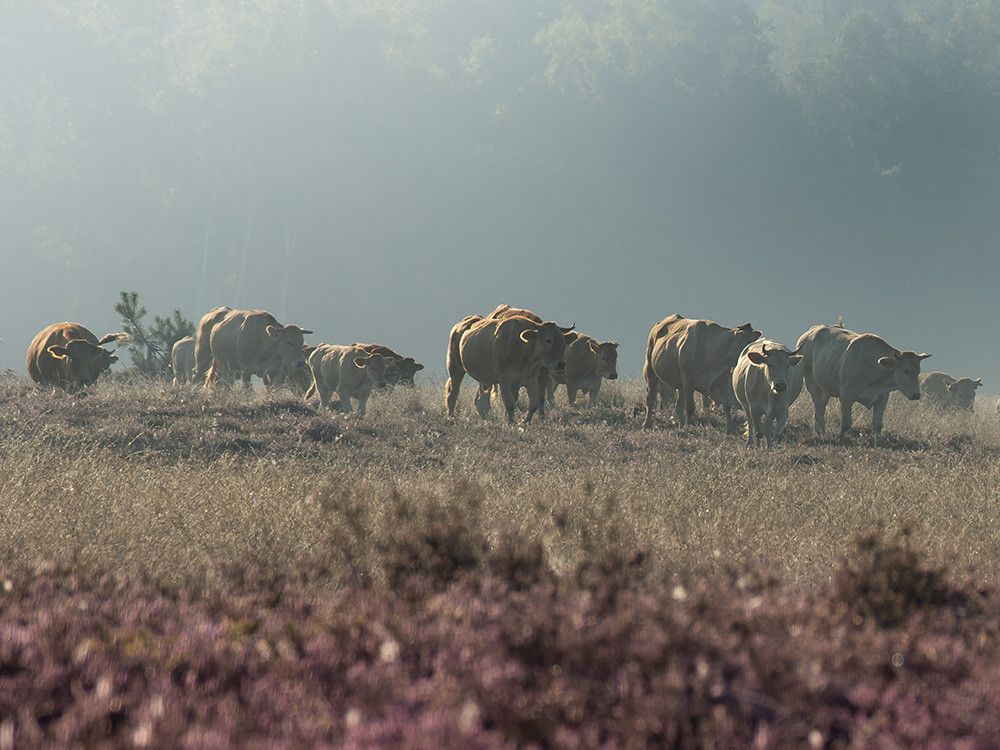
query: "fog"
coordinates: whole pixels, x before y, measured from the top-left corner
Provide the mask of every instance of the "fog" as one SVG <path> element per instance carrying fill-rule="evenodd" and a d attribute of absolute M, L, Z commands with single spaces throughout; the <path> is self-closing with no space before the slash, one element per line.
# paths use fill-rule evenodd
<path fill-rule="evenodd" d="M 215 305 L 269 310 L 281 321 L 314 330 L 307 343 L 380 342 L 425 364 L 424 378 L 443 379 L 448 332 L 458 319 L 508 302 L 594 336 L 618 341 L 621 376 L 639 377 L 649 328 L 670 313 L 754 327 L 791 346 L 810 325 L 823 322 L 879 334 L 897 348 L 933 353 L 924 368 L 983 379 L 986 392 L 1000 393 L 1000 361 L 993 312 L 1000 210 L 1000 5 L 932 1 L 688 0 L 552 1 L 255 0 L 238 4 L 208 0 L 7 0 L 0 10 L 0 252 L 4 256 L 0 368 L 20 371 L 33 334 L 54 321 L 79 321 L 99 336 L 123 328 L 114 306 L 122 291 L 135 291 L 151 317 L 178 311 L 193 322 Z"/>

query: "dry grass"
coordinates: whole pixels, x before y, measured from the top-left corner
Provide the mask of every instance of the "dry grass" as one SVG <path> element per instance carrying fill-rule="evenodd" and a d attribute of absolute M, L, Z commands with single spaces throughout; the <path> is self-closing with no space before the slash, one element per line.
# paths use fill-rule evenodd
<path fill-rule="evenodd" d="M 598 409 L 567 408 L 563 392 L 548 418 L 525 429 L 506 427 L 497 411 L 483 424 L 471 406 L 471 387 L 463 391 L 458 418 L 445 418 L 441 383 L 374 395 L 366 419 L 322 412 L 284 393 L 221 393 L 149 383 L 104 382 L 83 398 L 39 392 L 22 378 L 8 377 L 0 385 L 0 518 L 6 542 L 0 564 L 18 566 L 86 559 L 171 585 L 217 585 L 251 570 L 271 576 L 317 579 L 333 586 L 354 580 L 387 580 L 403 564 L 386 542 L 405 538 L 408 526 L 435 515 L 456 546 L 482 543 L 495 547 L 510 533 L 539 544 L 557 576 L 579 575 L 590 561 L 609 550 L 625 559 L 644 552 L 644 569 L 655 578 L 764 565 L 789 584 L 812 586 L 826 581 L 859 535 L 882 523 L 890 533 L 907 527 L 931 561 L 959 571 L 971 566 L 983 583 L 997 583 L 999 534 L 993 521 L 1000 501 L 1000 423 L 994 413 L 942 418 L 910 403 L 891 402 L 886 419 L 886 447 L 870 448 L 870 416 L 856 406 L 860 438 L 845 445 L 811 438 L 811 405 L 806 394 L 794 406 L 784 447 L 774 451 L 747 451 L 738 436 L 725 436 L 720 416 L 677 430 L 661 412 L 655 429 L 640 430 L 643 384 L 632 381 L 605 388 Z M 831 406 L 829 431 L 835 435 L 838 412 Z"/>

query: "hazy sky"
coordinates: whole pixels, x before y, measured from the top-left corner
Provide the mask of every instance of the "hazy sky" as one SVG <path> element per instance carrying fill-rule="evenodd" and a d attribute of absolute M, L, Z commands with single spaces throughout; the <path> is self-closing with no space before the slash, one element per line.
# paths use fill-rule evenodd
<path fill-rule="evenodd" d="M 435 3 L 255 2 L 230 11 L 212 2 L 22 2 L 0 11 L 0 83 L 7 109 L 0 117 L 0 251 L 5 259 L 0 367 L 21 371 L 32 335 L 52 322 L 75 320 L 99 336 L 122 328 L 113 308 L 121 291 L 137 291 L 151 318 L 178 309 L 193 322 L 215 305 L 267 309 L 283 321 L 315 330 L 308 343 L 380 342 L 425 364 L 424 378 L 442 380 L 449 327 L 463 317 L 509 302 L 604 340 L 618 340 L 621 376 L 639 377 L 650 326 L 673 312 L 734 326 L 747 322 L 790 346 L 813 323 L 843 321 L 851 330 L 879 333 L 895 347 L 932 353 L 923 368 L 982 378 L 987 392 L 1000 393 L 1000 357 L 994 332 L 998 180 L 997 105 L 976 95 L 997 81 L 991 68 L 960 89 L 928 81 L 917 96 L 906 66 L 885 61 L 894 55 L 944 66 L 929 25 L 926 44 L 910 50 L 876 18 L 828 18 L 827 43 L 858 38 L 868 46 L 825 48 L 823 63 L 797 57 L 804 34 L 818 34 L 819 3 L 806 3 L 792 16 L 783 3 L 711 2 L 668 13 L 670 5 L 641 3 Z M 897 71 L 872 91 L 853 67 Z M 770 32 L 753 26 L 753 5 L 768 18 Z M 853 116 L 832 123 L 822 112 L 850 110 Z M 676 42 L 648 43 L 650 29 Z"/>

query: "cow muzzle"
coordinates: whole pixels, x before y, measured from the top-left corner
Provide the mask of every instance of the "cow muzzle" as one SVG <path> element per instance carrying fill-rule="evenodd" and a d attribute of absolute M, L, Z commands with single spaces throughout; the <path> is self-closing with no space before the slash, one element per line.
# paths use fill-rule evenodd
<path fill-rule="evenodd" d="M 618 375 L 617 372 L 613 372 L 609 374 L 608 374 L 607 378 L 610 380 L 614 380 L 618 379 Z"/>
<path fill-rule="evenodd" d="M 914 401 L 920 400 L 921 396 L 920 392 L 918 390 L 918 392 L 908 395 L 909 400 Z"/>

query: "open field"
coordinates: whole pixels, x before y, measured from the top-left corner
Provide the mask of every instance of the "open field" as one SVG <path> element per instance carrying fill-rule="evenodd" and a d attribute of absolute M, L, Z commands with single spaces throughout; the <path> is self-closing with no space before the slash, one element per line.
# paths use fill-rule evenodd
<path fill-rule="evenodd" d="M 471 387 L 462 391 L 458 418 L 445 418 L 441 383 L 373 395 L 366 418 L 321 412 L 286 393 L 220 393 L 116 378 L 79 397 L 41 392 L 20 376 L 0 379 L 0 515 L 5 601 L 0 617 L 0 746 L 11 740 L 197 745 L 295 742 L 363 746 L 405 743 L 412 730 L 445 746 L 642 744 L 697 745 L 710 740 L 836 746 L 886 737 L 898 742 L 954 709 L 940 742 L 989 737 L 998 718 L 988 680 L 1000 673 L 996 585 L 1000 571 L 1000 421 L 984 399 L 976 416 L 943 416 L 897 400 L 887 410 L 884 448 L 871 449 L 870 416 L 855 406 L 859 437 L 847 444 L 813 439 L 808 394 L 795 403 L 783 448 L 747 451 L 740 436 L 725 436 L 720 415 L 679 430 L 659 411 L 654 429 L 641 430 L 642 382 L 606 385 L 597 409 L 569 408 L 561 391 L 556 409 L 527 428 L 505 426 L 497 408 L 485 424 L 474 413 Z M 827 430 L 836 435 L 837 411 L 830 406 Z"/>

